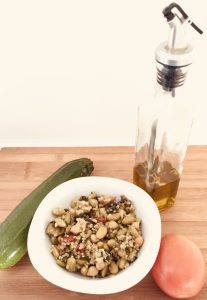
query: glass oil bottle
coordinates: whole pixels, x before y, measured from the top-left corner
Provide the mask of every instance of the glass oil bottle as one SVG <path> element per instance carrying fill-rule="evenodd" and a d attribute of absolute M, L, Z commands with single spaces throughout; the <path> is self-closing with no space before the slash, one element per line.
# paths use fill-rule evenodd
<path fill-rule="evenodd" d="M 192 47 L 185 41 L 185 27 L 190 25 L 201 34 L 202 32 L 190 19 L 180 6 L 175 3 L 172 3 L 162 11 L 169 25 L 170 29 L 168 41 L 162 44 L 156 49 L 155 56 L 157 67 L 157 84 L 155 96 L 150 102 L 139 106 L 138 113 L 138 125 L 136 141 L 136 148 L 135 163 L 133 171 L 133 182 L 147 192 L 154 199 L 160 211 L 174 205 L 177 193 L 183 166 L 184 159 L 187 148 L 188 139 L 192 123 L 192 118 L 187 106 L 183 103 L 183 99 L 185 99 L 184 84 L 189 65 L 192 63 L 191 59 Z"/>

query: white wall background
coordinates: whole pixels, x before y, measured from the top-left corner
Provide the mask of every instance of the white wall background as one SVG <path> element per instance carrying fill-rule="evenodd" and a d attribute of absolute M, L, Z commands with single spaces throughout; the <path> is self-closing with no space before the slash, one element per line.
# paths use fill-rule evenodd
<path fill-rule="evenodd" d="M 169 4 L 170 0 L 143 1 L 139 0 L 58 0 L 38 0 L 34 1 L 22 0 L 0 0 L 0 7 L 0 146 L 71 146 L 110 145 L 134 145 L 137 106 L 153 91 L 155 76 L 154 48 L 162 41 L 166 39 L 168 32 L 168 27 L 161 12 L 164 7 Z M 188 77 L 190 84 L 188 91 L 189 106 L 195 106 L 195 120 L 190 142 L 192 144 L 207 144 L 207 94 L 206 90 L 207 82 L 207 43 L 206 34 L 200 36 L 189 27 L 189 40 L 195 46 L 194 57 L 194 64 Z M 178 1 L 197 24 L 207 33 L 207 2 L 203 0 Z"/>

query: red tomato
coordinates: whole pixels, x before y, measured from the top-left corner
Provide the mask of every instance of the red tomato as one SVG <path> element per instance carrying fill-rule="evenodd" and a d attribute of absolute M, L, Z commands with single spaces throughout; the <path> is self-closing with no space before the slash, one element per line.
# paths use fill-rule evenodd
<path fill-rule="evenodd" d="M 185 237 L 181 235 L 170 234 L 162 237 L 159 253 L 155 263 L 152 269 L 152 275 L 155 281 L 160 288 L 167 294 L 172 297 L 177 298 L 188 298 L 196 295 L 202 288 L 205 282 L 205 263 L 203 257 L 199 248 L 191 241 Z"/>
<path fill-rule="evenodd" d="M 68 235 L 70 236 L 65 236 L 63 239 L 63 240 L 65 243 L 69 243 L 73 241 L 74 239 L 74 235 Z"/>
<path fill-rule="evenodd" d="M 83 243 L 79 243 L 81 244 L 78 244 L 76 250 L 79 251 L 83 251 L 85 249 L 85 245 Z"/>

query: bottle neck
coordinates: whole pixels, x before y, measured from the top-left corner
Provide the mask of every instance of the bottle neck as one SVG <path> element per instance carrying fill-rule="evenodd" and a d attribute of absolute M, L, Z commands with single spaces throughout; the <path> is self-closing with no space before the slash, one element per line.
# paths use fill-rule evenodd
<path fill-rule="evenodd" d="M 160 90 L 163 90 L 162 94 L 170 95 L 171 97 L 175 97 L 177 93 L 181 91 L 184 84 L 188 69 L 187 66 L 181 67 L 176 67 L 162 64 L 158 62 L 157 65 L 157 82 L 160 87 Z"/>
<path fill-rule="evenodd" d="M 154 92 L 155 99 L 162 101 L 165 103 L 169 101 L 169 102 L 174 101 L 172 102 L 179 101 L 177 102 L 183 101 L 186 97 L 186 92 L 184 83 L 182 86 L 172 88 L 169 90 L 167 90 L 161 85 L 157 82 L 156 86 L 155 87 L 155 94 Z"/>
<path fill-rule="evenodd" d="M 156 84 L 155 93 L 155 97 L 163 97 L 167 99 L 171 99 L 172 100 L 176 98 L 181 94 L 183 90 L 183 86 L 171 89 L 172 90 L 167 90 L 163 89 L 163 85 L 162 87 L 159 83 Z"/>

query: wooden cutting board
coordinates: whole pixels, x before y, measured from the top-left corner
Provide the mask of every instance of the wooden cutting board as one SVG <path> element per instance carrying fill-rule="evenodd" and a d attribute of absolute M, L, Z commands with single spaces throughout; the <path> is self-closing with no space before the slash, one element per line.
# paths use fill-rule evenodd
<path fill-rule="evenodd" d="M 95 147 L 91 148 L 3 148 L 0 152 L 0 222 L 2 222 L 12 209 L 29 193 L 41 182 L 64 163 L 70 160 L 82 157 L 88 157 L 93 160 L 95 168 L 93 175 L 117 177 L 128 181 L 132 181 L 132 170 L 134 159 L 134 151 L 132 147 Z M 179 233 L 185 235 L 195 242 L 201 250 L 207 262 L 207 146 L 191 146 L 188 150 L 176 203 L 174 207 L 161 213 L 162 223 L 162 233 Z M 123 292 L 107 296 L 80 294 L 64 290 L 51 284 L 41 277 L 32 266 L 27 255 L 15 266 L 6 270 L 0 270 L 0 299 L 37 300 L 53 299 L 58 300 L 70 299 L 79 300 L 96 300 L 100 299 L 127 300 L 158 300 L 171 299 L 159 290 L 152 280 L 150 274 L 135 286 Z M 199 295 L 192 299 L 207 300 L 207 286 L 205 286 Z"/>

